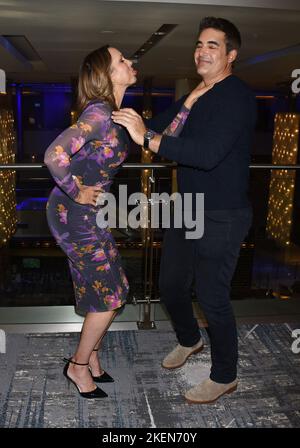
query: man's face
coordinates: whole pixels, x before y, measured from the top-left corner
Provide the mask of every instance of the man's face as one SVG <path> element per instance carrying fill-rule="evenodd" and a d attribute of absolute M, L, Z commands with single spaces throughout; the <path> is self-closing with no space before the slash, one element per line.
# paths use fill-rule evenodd
<path fill-rule="evenodd" d="M 237 50 L 232 50 L 227 55 L 225 36 L 225 32 L 211 28 L 207 28 L 200 33 L 196 46 L 194 57 L 197 73 L 205 79 L 214 79 L 223 74 L 226 69 L 230 69 L 230 65 L 237 56 Z"/>

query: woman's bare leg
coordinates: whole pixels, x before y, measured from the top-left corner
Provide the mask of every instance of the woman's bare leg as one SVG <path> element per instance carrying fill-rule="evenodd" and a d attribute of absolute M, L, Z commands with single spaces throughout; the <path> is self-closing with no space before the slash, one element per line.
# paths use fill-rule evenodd
<path fill-rule="evenodd" d="M 108 328 L 116 311 L 108 311 L 106 312 L 95 312 L 87 313 L 83 325 L 79 344 L 75 353 L 71 360 L 83 364 L 88 364 L 92 352 L 96 345 L 102 338 L 105 332 Z M 68 375 L 78 386 L 81 392 L 87 392 L 95 389 L 96 386 L 89 371 L 88 366 L 80 366 L 70 363 L 68 370 Z"/>
<path fill-rule="evenodd" d="M 103 369 L 101 367 L 100 360 L 98 356 L 98 351 L 94 350 L 91 354 L 89 361 L 89 364 L 92 370 L 93 377 L 94 376 L 99 376 L 104 373 Z M 114 313 L 111 318 L 105 330 L 102 335 L 98 341 L 95 345 L 94 349 L 100 350 L 102 341 L 106 334 L 111 324 L 117 313 L 115 310 Z"/>

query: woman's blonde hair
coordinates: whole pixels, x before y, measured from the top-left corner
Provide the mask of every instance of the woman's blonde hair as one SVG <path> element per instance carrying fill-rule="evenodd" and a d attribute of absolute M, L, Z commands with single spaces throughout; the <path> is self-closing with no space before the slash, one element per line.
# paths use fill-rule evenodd
<path fill-rule="evenodd" d="M 110 53 L 108 49 L 110 45 L 105 45 L 88 54 L 82 62 L 79 73 L 78 86 L 78 92 L 77 101 L 79 114 L 83 111 L 90 101 L 97 100 L 101 100 L 110 104 L 115 111 L 117 109 L 113 91 L 113 86 L 110 75 L 111 71 L 111 63 L 112 61 Z"/>

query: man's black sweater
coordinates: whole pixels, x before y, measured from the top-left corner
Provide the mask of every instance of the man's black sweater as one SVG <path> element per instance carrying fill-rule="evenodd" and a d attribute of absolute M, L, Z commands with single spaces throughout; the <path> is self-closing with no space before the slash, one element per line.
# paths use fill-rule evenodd
<path fill-rule="evenodd" d="M 191 111 L 179 138 L 163 136 L 158 153 L 161 156 L 178 163 L 178 189 L 180 193 L 204 193 L 204 206 L 206 210 L 214 210 L 244 208 L 249 206 L 248 192 L 250 153 L 256 119 L 256 101 L 253 93 L 244 82 L 235 76 L 231 75 L 215 84 L 213 88 L 198 99 Z M 172 120 L 180 109 L 185 99 L 184 96 L 164 113 L 149 121 L 149 127 L 157 132 L 162 132 Z"/>

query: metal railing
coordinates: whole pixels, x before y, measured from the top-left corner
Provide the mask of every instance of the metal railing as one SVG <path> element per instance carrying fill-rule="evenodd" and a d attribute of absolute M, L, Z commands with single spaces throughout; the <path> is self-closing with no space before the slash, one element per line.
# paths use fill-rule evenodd
<path fill-rule="evenodd" d="M 134 303 L 139 305 L 139 315 L 138 328 L 143 329 L 150 329 L 155 328 L 155 324 L 153 316 L 153 307 L 150 306 L 160 300 L 152 297 L 153 289 L 153 267 L 154 233 L 151 228 L 151 226 L 147 226 L 143 235 L 143 260 L 144 264 L 143 269 L 143 281 L 144 299 L 134 299 Z M 151 170 L 148 174 L 148 189 L 147 189 L 149 196 L 155 192 L 156 176 L 155 178 L 154 170 L 169 169 L 176 169 L 177 165 L 176 163 L 124 163 L 120 169 L 128 169 Z M 41 163 L 16 163 L 14 164 L 0 165 L 0 170 L 14 170 L 18 171 L 29 170 L 38 170 L 47 168 L 45 164 Z M 249 169 L 285 170 L 300 170 L 300 165 L 276 165 L 265 163 L 267 164 L 250 164 Z M 151 206 L 151 200 L 147 204 L 149 213 Z"/>
<path fill-rule="evenodd" d="M 149 169 L 153 168 L 154 169 L 159 168 L 157 169 L 164 168 L 176 168 L 178 164 L 174 163 L 165 163 L 167 162 L 159 163 L 149 163 L 151 164 L 134 162 L 132 163 L 124 163 L 121 167 L 121 169 L 130 169 L 134 168 Z M 34 169 L 38 169 L 47 168 L 46 164 L 40 163 L 16 163 L 14 164 L 10 164 L 0 165 L 0 170 L 13 169 L 13 170 Z M 274 170 L 283 169 L 289 170 L 294 168 L 295 170 L 300 169 L 300 164 L 290 165 L 277 165 L 271 164 L 265 163 L 267 164 L 250 164 L 249 167 L 251 169 L 276 169 Z"/>
<path fill-rule="evenodd" d="M 138 299 L 133 296 L 133 303 L 139 306 L 139 319 L 137 323 L 139 329 L 153 329 L 155 326 L 151 304 L 160 300 L 152 298 L 153 274 L 153 233 L 148 225 L 143 234 L 143 239 L 142 243 L 143 251 L 143 281 L 144 299 Z M 155 181 L 154 170 L 157 169 L 176 168 L 176 164 L 172 163 L 124 163 L 121 168 L 124 169 L 145 169 L 149 170 L 148 177 L 147 175 L 148 186 L 147 190 L 150 196 L 155 190 Z M 5 170 L 24 171 L 47 169 L 46 165 L 42 163 L 16 163 L 14 164 L 10 164 L 0 165 L 0 170 Z M 147 204 L 149 210 L 152 202 L 148 201 Z"/>

